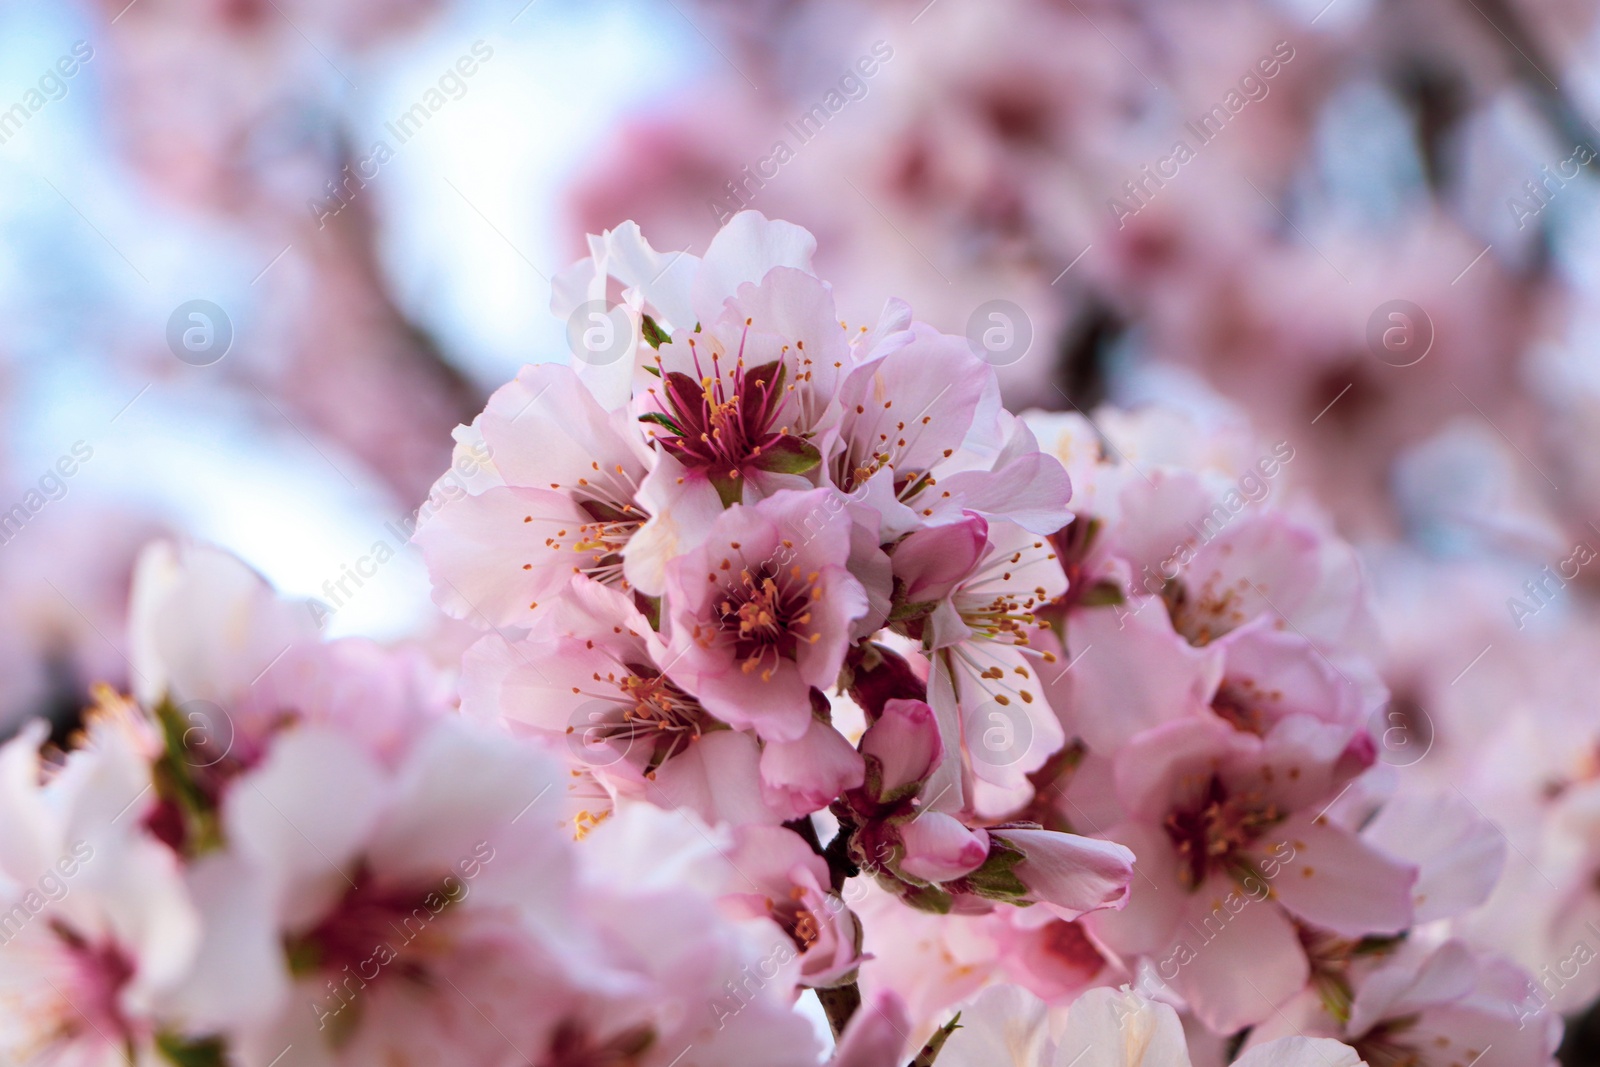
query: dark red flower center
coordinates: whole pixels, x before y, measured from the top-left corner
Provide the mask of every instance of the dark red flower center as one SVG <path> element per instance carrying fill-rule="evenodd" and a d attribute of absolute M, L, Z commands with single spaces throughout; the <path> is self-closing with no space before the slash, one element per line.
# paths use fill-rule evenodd
<path fill-rule="evenodd" d="M 1243 852 L 1283 817 L 1274 806 L 1253 795 L 1231 793 L 1214 774 L 1197 800 L 1168 814 L 1163 825 L 1180 858 L 1179 878 L 1187 889 L 1194 890 L 1204 883 L 1210 874 L 1220 871 L 1239 876 L 1249 872 L 1241 868 L 1249 862 Z"/>
<path fill-rule="evenodd" d="M 742 481 L 753 470 L 803 474 L 821 461 L 816 447 L 780 423 L 786 392 L 786 369 L 781 360 L 746 369 L 743 357 L 743 339 L 732 369 L 724 369 L 717 347 L 712 345 L 708 369 L 702 362 L 701 347 L 693 336 L 686 341 L 693 353 L 695 375 L 665 370 L 656 357 L 663 384 L 660 390 L 652 389 L 665 410 L 640 416 L 660 428 L 650 433 L 655 442 L 689 468 L 704 472 L 717 487 L 725 505 L 739 501 Z"/>
<path fill-rule="evenodd" d="M 816 643 L 821 633 L 811 630 L 813 603 L 822 596 L 818 572 L 805 573 L 796 565 L 785 572 L 764 568 L 758 572 L 742 569 L 737 582 L 725 587 L 722 601 L 715 607 L 718 632 L 731 643 L 733 655 L 746 674 L 759 671 L 762 681 L 769 680 L 781 659 L 793 659 L 801 643 Z M 709 642 L 710 635 L 697 628 L 696 639 Z"/>

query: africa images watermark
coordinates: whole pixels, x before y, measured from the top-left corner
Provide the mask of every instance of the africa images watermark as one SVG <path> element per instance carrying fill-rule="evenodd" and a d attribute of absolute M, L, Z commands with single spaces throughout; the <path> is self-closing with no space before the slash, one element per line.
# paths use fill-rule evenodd
<path fill-rule="evenodd" d="M 391 919 L 388 924 L 396 936 L 377 935 L 370 953 L 352 966 L 346 963 L 337 979 L 327 978 L 327 994 L 323 1003 L 311 1002 L 310 1007 L 317 1017 L 319 1030 L 324 1029 L 355 1001 L 360 991 L 379 977 L 383 969 L 398 959 L 408 946 L 426 931 L 432 922 L 448 909 L 463 902 L 471 891 L 470 883 L 497 854 L 487 840 L 477 842 L 471 855 L 457 862 L 460 877 L 453 872 L 442 878 L 436 887 L 420 896 L 415 906 L 396 923 Z"/>
<path fill-rule="evenodd" d="M 1518 630 L 1525 629 L 1528 618 L 1537 614 L 1556 599 L 1557 595 L 1572 581 L 1576 579 L 1581 568 L 1596 559 L 1596 552 L 1587 542 L 1578 541 L 1568 556 L 1553 566 L 1546 565 L 1535 578 L 1531 578 L 1522 585 L 1527 601 L 1514 597 L 1508 598 L 1507 607 Z"/>
<path fill-rule="evenodd" d="M 831 119 L 842 111 L 849 103 L 863 100 L 869 93 L 868 81 L 895 55 L 892 46 L 881 40 L 873 44 L 868 54 L 861 56 L 824 95 L 822 99 L 802 114 L 797 121 L 784 122 L 785 129 L 794 139 L 794 147 L 786 138 L 775 141 L 770 152 L 752 165 L 745 165 L 738 176 L 724 182 L 726 193 L 722 198 L 708 198 L 707 203 L 719 227 L 739 211 L 749 207 L 757 192 L 778 176 L 781 168 L 796 157 L 798 147 L 803 147 L 818 135 Z"/>
<path fill-rule="evenodd" d="M 354 599 L 367 580 L 373 579 L 381 566 L 387 563 L 409 544 L 418 526 L 452 502 L 470 495 L 466 478 L 491 466 L 491 451 L 486 443 L 478 442 L 458 450 L 451 466 L 435 484 L 422 504 L 410 516 L 384 523 L 387 536 L 376 539 L 367 552 L 350 563 L 341 564 L 341 574 L 324 582 L 321 589 L 327 601 L 312 599 L 307 602 L 315 624 L 320 630 L 330 618 Z"/>
<path fill-rule="evenodd" d="M 21 131 L 34 114 L 39 113 L 48 103 L 61 100 L 69 93 L 69 83 L 94 56 L 94 48 L 86 42 L 81 40 L 74 43 L 70 52 L 58 58 L 52 69 L 47 69 L 37 80 L 37 87 L 26 90 L 19 101 L 8 108 L 0 111 L 0 145 L 4 144 Z"/>
<path fill-rule="evenodd" d="M 1586 939 L 1581 937 L 1576 940 L 1566 956 L 1557 962 L 1543 967 L 1536 978 L 1525 978 L 1522 998 L 1510 1005 L 1517 1016 L 1519 1030 L 1524 1029 L 1530 1019 L 1542 1019 L 1550 1011 L 1555 995 L 1577 978 L 1581 970 L 1600 956 L 1600 952 Z M 1596 938 L 1596 943 L 1600 945 L 1600 928 L 1592 921 L 1587 921 L 1584 926 L 1588 933 Z"/>
<path fill-rule="evenodd" d="M 0 514 L 0 545 L 9 544 L 35 516 L 49 504 L 66 496 L 68 491 L 68 481 L 93 455 L 93 448 L 81 439 L 73 444 L 68 454 L 64 454 L 38 479 L 37 487 L 28 489 L 22 499 Z"/>
<path fill-rule="evenodd" d="M 1528 196 L 1526 202 L 1515 195 L 1507 198 L 1507 207 L 1519 230 L 1525 229 L 1529 221 L 1537 217 L 1569 182 L 1578 178 L 1582 167 L 1595 159 L 1597 153 L 1593 146 L 1579 142 L 1568 157 L 1555 165 L 1557 173 L 1553 174 L 1549 165 L 1540 167 L 1541 178 L 1536 182 L 1532 179 L 1524 181 L 1523 188 Z"/>
<path fill-rule="evenodd" d="M 1169 153 L 1153 163 L 1140 166 L 1140 177 L 1123 182 L 1122 189 L 1134 206 L 1115 196 L 1108 198 L 1107 207 L 1119 230 L 1125 227 L 1127 219 L 1135 216 L 1153 201 L 1156 193 L 1179 174 L 1180 168 L 1195 159 L 1199 150 L 1222 133 L 1249 103 L 1265 100 L 1271 91 L 1269 83 L 1295 56 L 1295 49 L 1286 41 L 1278 41 L 1270 54 L 1259 59 L 1253 68 L 1239 79 L 1237 88 L 1229 90 L 1220 102 L 1195 120 L 1185 122 L 1183 129 L 1195 139 L 1193 146 L 1187 137 L 1179 137 Z"/>
<path fill-rule="evenodd" d="M 433 116 L 445 108 L 449 102 L 461 100 L 468 93 L 469 81 L 494 55 L 493 47 L 480 39 L 470 46 L 469 53 L 461 56 L 409 107 L 384 126 L 395 142 L 392 146 L 387 139 L 379 139 L 372 144 L 366 156 L 344 167 L 339 180 L 330 179 L 325 183 L 326 197 L 309 199 L 307 204 L 320 229 L 325 228 L 327 219 L 336 216 L 351 203 L 396 155 L 396 149 L 411 140 Z"/>
<path fill-rule="evenodd" d="M 8 911 L 0 912 L 0 947 L 8 945 L 40 914 L 66 898 L 70 890 L 69 880 L 94 856 L 94 849 L 88 842 L 80 840 L 74 843 L 67 854 L 62 856 L 53 867 L 48 868 Z"/>

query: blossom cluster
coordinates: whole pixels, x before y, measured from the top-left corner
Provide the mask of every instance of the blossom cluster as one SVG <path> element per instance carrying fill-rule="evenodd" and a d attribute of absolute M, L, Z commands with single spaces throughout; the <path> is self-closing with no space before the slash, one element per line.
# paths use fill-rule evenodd
<path fill-rule="evenodd" d="M 316 609 L 281 597 L 226 553 L 158 542 L 142 556 L 131 600 L 132 694 L 102 689 L 81 733 L 51 742 L 37 723 L 0 749 L 0 1060 L 23 1063 L 712 1065 L 1096 1064 L 1183 1067 L 1196 1064 L 1545 1067 L 1562 1031 L 1519 968 L 1458 936 L 1457 919 L 1490 897 L 1505 859 L 1504 839 L 1467 799 L 1402 776 L 1382 758 L 1390 709 L 1362 567 L 1321 516 L 1280 489 L 1295 448 L 1159 412 L 1012 415 L 981 349 L 923 324 L 898 300 L 867 325 L 841 322 L 806 230 L 747 211 L 731 218 L 702 257 L 657 253 L 631 223 L 590 240 L 590 256 L 556 278 L 554 311 L 565 319 L 599 306 L 627 347 L 524 368 L 457 437 L 450 489 L 415 530 L 440 608 L 482 632 L 453 669 L 360 639 L 321 640 Z M 832 1046 L 803 1012 L 812 1003 L 827 1017 Z"/>

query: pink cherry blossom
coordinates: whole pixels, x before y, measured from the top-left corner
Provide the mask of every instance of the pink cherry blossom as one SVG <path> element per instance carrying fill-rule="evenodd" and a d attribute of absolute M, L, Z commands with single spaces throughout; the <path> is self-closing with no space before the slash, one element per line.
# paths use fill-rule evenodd
<path fill-rule="evenodd" d="M 633 535 L 650 517 L 639 501 L 640 486 L 649 469 L 649 455 L 623 413 L 606 411 L 569 368 L 547 364 L 525 368 L 516 380 L 498 390 L 462 439 L 479 443 L 490 462 L 469 494 L 452 482 L 444 491 L 455 496 L 420 525 L 415 536 L 435 578 L 435 598 L 448 612 L 485 628 L 528 624 L 542 602 L 559 595 L 574 572 L 624 589 L 630 586 L 623 557 Z M 551 435 L 546 427 L 558 421 L 563 432 Z"/>
<path fill-rule="evenodd" d="M 1336 960 L 1332 980 L 1352 998 L 1334 1016 L 1313 993 L 1303 994 L 1250 1036 L 1252 1046 L 1292 1029 L 1311 1035 L 1334 1036 L 1352 1046 L 1371 1064 L 1409 1057 L 1422 1067 L 1474 1061 L 1489 1064 L 1551 1064 L 1561 1033 L 1561 1023 L 1537 997 L 1526 997 L 1530 979 L 1508 962 L 1473 951 L 1461 941 L 1449 940 L 1439 944 L 1409 942 L 1374 959 Z"/>
<path fill-rule="evenodd" d="M 733 507 L 716 520 L 704 543 L 673 562 L 667 577 L 671 629 L 668 676 L 699 697 L 703 705 L 724 721 L 753 728 L 770 740 L 796 741 L 806 734 L 811 716 L 811 689 L 832 685 L 843 662 L 851 624 L 869 609 L 865 589 L 846 567 L 850 554 L 850 519 L 831 490 L 780 493 L 760 503 Z"/>

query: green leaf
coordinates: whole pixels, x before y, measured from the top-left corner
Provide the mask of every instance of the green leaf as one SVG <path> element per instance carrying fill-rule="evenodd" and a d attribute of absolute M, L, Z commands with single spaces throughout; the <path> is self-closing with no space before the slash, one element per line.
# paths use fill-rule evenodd
<path fill-rule="evenodd" d="M 156 1047 L 164 1057 L 178 1067 L 225 1067 L 228 1063 L 224 1041 L 219 1037 L 188 1039 L 176 1034 L 164 1033 L 156 1036 Z"/>
<path fill-rule="evenodd" d="M 322 951 L 315 941 L 305 937 L 285 938 L 284 944 L 286 961 L 292 976 L 299 978 L 315 973 L 322 963 Z"/>
<path fill-rule="evenodd" d="M 671 338 L 650 315 L 644 314 L 641 320 L 642 333 L 645 341 L 650 344 L 652 348 L 659 349 L 663 343 L 669 343 Z"/>
<path fill-rule="evenodd" d="M 636 607 L 644 614 L 652 629 L 659 631 L 661 622 L 661 597 L 648 597 L 636 591 L 634 598 Z"/>
<path fill-rule="evenodd" d="M 936 914 L 948 914 L 953 904 L 953 897 L 948 893 L 934 887 L 922 887 L 903 885 L 901 892 L 902 900 L 912 908 Z"/>

